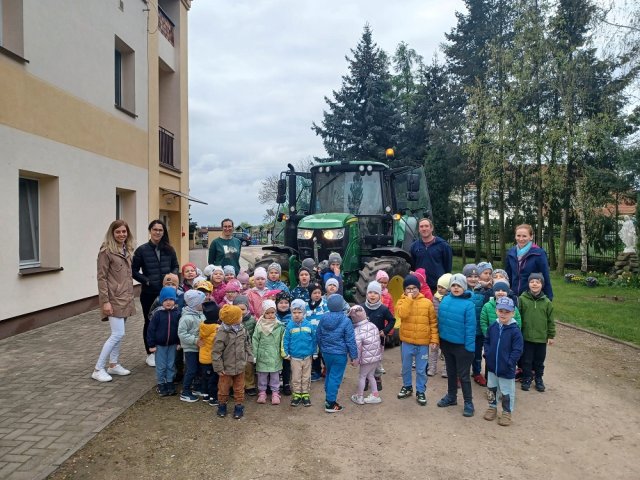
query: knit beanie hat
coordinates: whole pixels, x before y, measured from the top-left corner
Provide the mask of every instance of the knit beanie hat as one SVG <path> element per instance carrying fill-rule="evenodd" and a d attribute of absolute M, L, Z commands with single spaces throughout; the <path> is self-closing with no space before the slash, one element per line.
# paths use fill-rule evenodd
<path fill-rule="evenodd" d="M 233 301 L 233 305 L 245 305 L 249 310 L 249 300 L 247 296 L 245 295 L 238 295 Z"/>
<path fill-rule="evenodd" d="M 328 260 L 323 260 L 318 264 L 318 268 L 321 272 L 328 269 L 329 265 L 329 264 Z"/>
<path fill-rule="evenodd" d="M 177 288 L 179 284 L 179 279 L 177 275 L 172 273 L 168 273 L 164 276 L 163 281 L 163 286 L 173 286 Z"/>
<path fill-rule="evenodd" d="M 224 305 L 220 310 L 219 315 L 220 319 L 224 324 L 228 325 L 232 325 L 239 324 L 242 319 L 242 310 L 238 306 L 232 305 Z"/>
<path fill-rule="evenodd" d="M 349 316 L 352 320 L 354 323 L 358 323 L 362 321 L 367 319 L 366 311 L 365 311 L 363 307 L 359 305 L 354 305 L 356 306 L 351 307 L 349 311 Z"/>
<path fill-rule="evenodd" d="M 427 277 L 426 272 L 424 268 L 418 268 L 412 274 L 416 276 L 419 280 L 421 284 L 426 284 L 427 280 Z"/>
<path fill-rule="evenodd" d="M 315 261 L 313 258 L 309 257 L 302 260 L 301 265 L 306 268 L 310 270 L 310 271 L 314 269 L 316 265 Z"/>
<path fill-rule="evenodd" d="M 276 303 L 272 300 L 264 300 L 262 303 L 262 309 L 263 313 L 269 310 L 269 309 L 273 309 L 275 313 L 275 311 L 277 311 Z"/>
<path fill-rule="evenodd" d="M 389 281 L 389 276 L 385 271 L 381 270 L 379 270 L 376 274 L 375 280 L 378 281 L 382 279 L 383 280 Z"/>
<path fill-rule="evenodd" d="M 207 280 L 204 276 L 197 276 L 193 279 L 192 284 L 195 286 L 204 281 L 208 281 Z"/>
<path fill-rule="evenodd" d="M 292 313 L 295 310 L 301 310 L 302 312 L 306 312 L 306 308 L 307 304 L 304 300 L 300 299 L 296 299 L 291 302 L 291 306 L 290 309 Z"/>
<path fill-rule="evenodd" d="M 225 287 L 225 292 L 241 292 L 239 291 L 243 288 L 242 287 L 239 281 L 235 279 L 228 281 Z"/>
<path fill-rule="evenodd" d="M 225 275 L 236 275 L 235 268 L 231 265 L 227 265 L 223 267 L 223 271 Z"/>
<path fill-rule="evenodd" d="M 510 289 L 509 284 L 509 283 L 503 280 L 499 280 L 493 284 L 493 290 L 494 294 L 498 291 L 503 291 L 508 293 Z"/>
<path fill-rule="evenodd" d="M 259 267 L 255 269 L 254 274 L 254 278 L 260 278 L 267 279 L 267 273 L 264 267 Z"/>
<path fill-rule="evenodd" d="M 328 297 L 327 301 L 327 305 L 331 313 L 332 312 L 339 312 L 343 310 L 344 302 L 344 298 L 339 294 L 333 294 Z"/>
<path fill-rule="evenodd" d="M 177 299 L 177 295 L 176 288 L 170 286 L 166 286 L 161 289 L 159 296 L 159 300 L 161 304 L 162 303 L 166 300 L 172 300 L 175 302 Z"/>
<path fill-rule="evenodd" d="M 540 273 L 531 273 L 528 278 L 528 282 L 532 282 L 531 281 L 536 279 L 540 281 L 543 286 L 544 286 L 544 278 L 542 274 Z"/>
<path fill-rule="evenodd" d="M 248 272 L 242 271 L 236 277 L 238 281 L 242 284 L 243 283 L 248 283 L 250 279 Z"/>
<path fill-rule="evenodd" d="M 214 265 L 212 270 L 212 274 L 218 271 L 224 274 L 224 270 L 222 266 L 220 266 Z"/>
<path fill-rule="evenodd" d="M 208 265 L 204 268 L 203 273 L 203 275 L 208 278 L 210 277 L 213 272 L 214 266 L 215 265 Z"/>
<path fill-rule="evenodd" d="M 466 276 L 462 274 L 455 274 L 451 276 L 450 285 L 451 288 L 454 284 L 460 286 L 463 290 L 467 291 L 467 285 Z"/>
<path fill-rule="evenodd" d="M 276 305 L 282 300 L 287 300 L 290 304 L 292 300 L 291 296 L 288 292 L 284 291 L 278 291 L 280 292 L 275 295 L 275 301 Z"/>
<path fill-rule="evenodd" d="M 496 308 L 497 310 L 501 310 L 514 311 L 515 308 L 514 303 L 511 298 L 507 297 L 501 297 L 503 298 L 499 298 L 496 302 Z"/>
<path fill-rule="evenodd" d="M 298 276 L 300 273 L 300 272 L 304 271 L 306 272 L 311 276 L 312 273 L 310 269 L 306 267 L 302 266 L 301 266 L 298 271 Z"/>
<path fill-rule="evenodd" d="M 382 291 L 382 287 L 381 284 L 376 281 L 373 281 L 368 284 L 367 291 L 367 293 L 371 292 L 375 292 L 380 295 L 381 295 Z"/>
<path fill-rule="evenodd" d="M 438 279 L 437 286 L 442 287 L 448 290 L 450 287 L 450 283 L 452 275 L 449 273 L 445 273 Z"/>
<path fill-rule="evenodd" d="M 204 291 L 210 293 L 213 291 L 213 286 L 210 281 L 204 280 L 197 283 L 195 286 L 196 289 Z"/>
<path fill-rule="evenodd" d="M 340 254 L 336 252 L 331 252 L 328 258 L 329 265 L 334 264 L 339 264 L 339 266 L 342 262 L 342 258 Z"/>
<path fill-rule="evenodd" d="M 419 279 L 414 275 L 408 274 L 405 278 L 403 284 L 403 288 L 406 288 L 405 289 L 409 286 L 414 286 L 420 289 L 421 285 Z"/>
<path fill-rule="evenodd" d="M 316 290 L 320 290 L 321 293 L 323 293 L 323 288 L 321 284 L 317 283 L 311 283 L 307 289 L 310 295 Z"/>
<path fill-rule="evenodd" d="M 339 288 L 339 283 L 337 279 L 333 278 L 329 278 L 325 283 L 325 290 L 329 287 L 327 286 L 333 285 Z"/>
<path fill-rule="evenodd" d="M 206 297 L 206 296 L 203 292 L 196 289 L 191 289 L 184 293 L 184 298 L 186 305 L 193 309 L 195 309 L 203 303 Z"/>
<path fill-rule="evenodd" d="M 205 317 L 204 323 L 209 324 L 219 323 L 219 307 L 216 302 L 212 301 L 207 301 L 202 304 L 202 310 Z"/>
<path fill-rule="evenodd" d="M 492 276 L 495 277 L 496 274 L 500 274 L 501 275 L 508 281 L 510 281 L 509 277 L 506 271 L 502 269 L 495 269 L 493 272 Z"/>
<path fill-rule="evenodd" d="M 276 262 L 271 262 L 273 263 L 269 264 L 267 271 L 269 272 L 273 270 L 276 270 L 280 275 L 282 270 L 281 265 Z"/>
<path fill-rule="evenodd" d="M 491 263 L 489 262 L 481 262 L 477 264 L 477 268 L 480 274 L 486 270 L 490 270 L 492 272 L 493 272 L 493 268 Z"/>
<path fill-rule="evenodd" d="M 462 274 L 466 277 L 472 276 L 473 275 L 477 276 L 479 275 L 479 271 L 477 265 L 472 263 L 470 264 L 466 264 L 463 268 Z"/>
<path fill-rule="evenodd" d="M 184 272 L 187 267 L 192 267 L 197 273 L 197 268 L 195 264 L 190 262 L 188 262 L 183 265 L 181 269 L 181 272 L 184 276 Z"/>

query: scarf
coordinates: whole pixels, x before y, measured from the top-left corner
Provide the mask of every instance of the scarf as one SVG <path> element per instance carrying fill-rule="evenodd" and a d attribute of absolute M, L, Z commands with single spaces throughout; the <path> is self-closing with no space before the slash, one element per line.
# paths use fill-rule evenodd
<path fill-rule="evenodd" d="M 240 322 L 239 324 L 235 324 L 231 325 L 223 324 L 223 328 L 227 331 L 233 331 L 236 333 L 238 333 L 243 327 L 243 326 Z"/>
<path fill-rule="evenodd" d="M 273 319 L 267 319 L 264 317 L 260 317 L 257 324 L 258 328 L 266 335 L 270 335 L 274 329 L 278 322 L 275 318 Z"/>
<path fill-rule="evenodd" d="M 516 247 L 517 249 L 517 255 L 518 259 L 519 259 L 529 252 L 533 244 L 532 241 L 530 241 L 522 248 L 521 249 Z"/>
<path fill-rule="evenodd" d="M 188 313 L 198 315 L 202 314 L 202 311 L 200 310 L 196 310 L 192 308 L 187 305 L 185 305 L 182 310 L 183 313 Z"/>
<path fill-rule="evenodd" d="M 380 295 L 380 300 L 379 298 L 378 302 L 372 303 L 370 303 L 368 299 L 364 301 L 367 308 L 371 310 L 375 310 L 379 308 L 382 304 L 382 298 Z"/>

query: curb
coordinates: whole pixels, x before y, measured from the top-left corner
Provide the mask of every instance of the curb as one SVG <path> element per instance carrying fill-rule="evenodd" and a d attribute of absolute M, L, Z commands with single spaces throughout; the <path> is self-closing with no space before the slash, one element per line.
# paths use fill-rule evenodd
<path fill-rule="evenodd" d="M 575 325 L 563 322 L 556 320 L 556 324 L 579 331 L 599 337 L 637 350 L 640 350 L 640 346 L 633 343 L 622 340 L 600 333 L 580 327 Z"/>

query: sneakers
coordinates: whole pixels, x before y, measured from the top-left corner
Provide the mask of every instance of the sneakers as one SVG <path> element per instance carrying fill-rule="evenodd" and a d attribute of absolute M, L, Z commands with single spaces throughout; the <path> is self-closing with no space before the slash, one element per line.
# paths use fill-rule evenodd
<path fill-rule="evenodd" d="M 510 426 L 512 422 L 511 413 L 509 412 L 505 412 L 503 411 L 497 423 L 501 426 Z"/>
<path fill-rule="evenodd" d="M 130 375 L 131 372 L 117 363 L 115 367 L 109 367 L 106 372 L 110 375 L 116 375 L 123 376 Z"/>
<path fill-rule="evenodd" d="M 412 387 L 410 385 L 409 387 L 403 386 L 397 396 L 398 399 L 402 399 L 410 397 L 412 395 L 413 391 Z"/>
<path fill-rule="evenodd" d="M 465 402 L 464 405 L 463 412 L 463 416 L 466 417 L 473 417 L 474 415 L 474 407 L 472 402 Z"/>
<path fill-rule="evenodd" d="M 426 396 L 424 392 L 417 392 L 416 395 L 416 400 L 418 404 L 422 406 L 426 406 L 427 405 L 427 401 Z"/>
<path fill-rule="evenodd" d="M 244 406 L 240 404 L 236 404 L 234 409 L 233 418 L 235 419 L 239 419 L 243 417 L 244 413 Z"/>
<path fill-rule="evenodd" d="M 493 421 L 496 419 L 497 415 L 497 408 L 491 407 L 489 407 L 486 411 L 483 417 L 485 420 L 489 421 Z"/>
<path fill-rule="evenodd" d="M 245 389 L 245 394 L 249 396 L 254 396 L 258 395 L 258 391 L 257 388 L 247 388 L 249 389 Z"/>
<path fill-rule="evenodd" d="M 192 403 L 197 402 L 199 398 L 192 393 L 187 391 L 188 392 L 183 391 L 180 396 L 180 400 L 185 402 Z"/>
<path fill-rule="evenodd" d="M 443 378 L 447 378 L 448 376 L 446 371 L 447 370 L 443 368 L 442 372 L 441 373 L 441 377 Z"/>
<path fill-rule="evenodd" d="M 165 383 L 161 384 L 157 384 L 156 390 L 159 396 L 161 397 L 165 397 L 169 395 L 168 390 L 168 385 Z"/>
<path fill-rule="evenodd" d="M 153 353 L 151 353 L 147 355 L 146 361 L 145 361 L 147 365 L 151 367 L 155 367 L 156 366 L 155 359 L 155 354 Z"/>
<path fill-rule="evenodd" d="M 435 369 L 429 368 L 427 371 L 427 375 L 430 377 L 434 376 L 436 373 Z"/>
<path fill-rule="evenodd" d="M 328 413 L 334 413 L 341 412 L 344 408 L 336 402 L 335 401 L 333 402 L 325 402 L 325 412 Z"/>
<path fill-rule="evenodd" d="M 541 377 L 540 378 L 536 377 L 535 380 L 535 389 L 539 392 L 544 392 L 546 388 L 543 381 Z"/>
<path fill-rule="evenodd" d="M 175 385 L 173 382 L 170 382 L 166 384 L 167 388 L 167 391 L 168 395 L 173 396 L 177 395 L 177 393 Z"/>
<path fill-rule="evenodd" d="M 112 377 L 106 372 L 104 368 L 98 370 L 94 370 L 91 376 L 94 380 L 96 380 L 100 382 L 107 382 L 112 381 Z"/>
<path fill-rule="evenodd" d="M 438 407 L 446 407 L 453 406 L 457 405 L 457 400 L 456 398 L 452 398 L 447 395 L 445 395 L 437 404 Z"/>
<path fill-rule="evenodd" d="M 375 396 L 372 394 L 371 394 L 364 398 L 364 403 L 367 404 L 377 404 L 382 402 L 382 400 L 379 396 Z"/>
<path fill-rule="evenodd" d="M 311 377 L 311 382 L 316 382 L 322 380 L 322 376 L 321 373 L 316 372 L 312 372 Z"/>
<path fill-rule="evenodd" d="M 281 402 L 281 398 L 279 393 L 275 392 L 272 394 L 271 403 L 273 405 L 279 405 Z"/>
<path fill-rule="evenodd" d="M 364 400 L 364 396 L 355 394 L 350 397 L 350 398 L 352 402 L 359 405 L 363 405 L 365 404 Z"/>
<path fill-rule="evenodd" d="M 529 391 L 530 390 L 531 382 L 531 378 L 522 378 L 521 385 L 521 390 L 525 391 Z"/>
<path fill-rule="evenodd" d="M 305 407 L 309 407 L 313 404 L 311 404 L 310 396 L 308 394 L 304 394 L 306 395 L 302 397 L 302 405 Z"/>
<path fill-rule="evenodd" d="M 217 412 L 217 416 L 222 418 L 226 417 L 227 413 L 227 407 L 226 403 L 224 404 L 219 404 L 218 407 Z"/>
<path fill-rule="evenodd" d="M 206 394 L 201 395 L 201 400 L 204 402 L 209 402 L 210 398 L 210 395 L 209 395 L 205 393 Z"/>
<path fill-rule="evenodd" d="M 288 385 L 283 385 L 282 390 L 282 394 L 286 396 L 288 396 L 292 395 L 292 393 L 291 386 L 287 384 Z"/>
<path fill-rule="evenodd" d="M 208 402 L 209 405 L 212 406 L 218 406 L 219 404 L 219 402 L 217 398 L 215 397 L 211 397 Z"/>
<path fill-rule="evenodd" d="M 482 374 L 478 374 L 473 376 L 473 380 L 479 385 L 485 387 L 486 387 L 487 383 L 486 380 Z"/>
<path fill-rule="evenodd" d="M 295 392 L 289 404 L 293 407 L 301 406 L 300 405 L 302 402 L 302 398 L 299 394 L 295 394 Z"/>
<path fill-rule="evenodd" d="M 266 402 L 267 396 L 266 391 L 261 391 L 258 393 L 258 397 L 256 402 L 259 404 L 266 404 Z"/>

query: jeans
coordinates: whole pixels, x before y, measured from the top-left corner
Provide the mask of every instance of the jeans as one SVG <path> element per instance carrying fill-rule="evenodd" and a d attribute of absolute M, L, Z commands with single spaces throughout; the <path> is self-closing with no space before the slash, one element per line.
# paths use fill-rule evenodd
<path fill-rule="evenodd" d="M 481 374 L 482 370 L 482 355 L 484 340 L 484 335 L 480 334 L 481 335 L 476 335 L 475 340 L 475 353 L 472 365 L 473 376 Z"/>
<path fill-rule="evenodd" d="M 121 342 L 125 334 L 125 318 L 119 317 L 115 317 L 109 316 L 109 322 L 111 329 L 111 334 L 104 344 L 95 367 L 96 370 L 105 369 L 107 358 L 108 357 L 111 364 L 117 364 L 118 360 Z"/>
<path fill-rule="evenodd" d="M 147 332 L 150 320 L 149 316 L 151 307 L 155 300 L 158 296 L 158 292 L 154 292 L 142 291 L 140 295 L 140 301 L 142 309 L 144 319 L 143 334 L 143 339 L 145 347 L 147 354 L 151 354 L 150 353 L 147 341 Z"/>
<path fill-rule="evenodd" d="M 183 393 L 192 393 L 192 383 L 195 379 L 197 375 L 199 368 L 199 352 L 184 352 L 185 366 L 185 371 L 183 381 Z"/>
<path fill-rule="evenodd" d="M 472 391 L 470 377 L 470 367 L 474 357 L 475 352 L 470 352 L 466 350 L 464 345 L 451 343 L 445 340 L 441 339 L 441 349 L 445 358 L 448 384 L 448 395 L 451 400 L 456 399 L 457 395 L 457 379 L 460 379 L 463 398 L 465 403 L 472 403 Z"/>
<path fill-rule="evenodd" d="M 415 369 L 416 375 L 416 392 L 424 393 L 426 389 L 427 379 L 426 371 L 428 364 L 429 345 L 417 345 L 405 342 L 402 342 L 401 356 L 402 364 L 402 372 L 403 386 L 412 387 L 412 361 L 414 357 L 416 365 Z"/>
<path fill-rule="evenodd" d="M 172 383 L 175 377 L 176 372 L 175 363 L 177 349 L 177 345 L 170 345 L 166 346 L 156 346 L 155 358 L 156 364 L 156 376 L 158 384 Z"/>
<path fill-rule="evenodd" d="M 339 388 L 342 381 L 347 364 L 347 355 L 333 354 L 324 353 L 323 356 L 326 368 L 325 387 L 325 394 L 326 402 L 331 404 L 336 401 Z"/>
<path fill-rule="evenodd" d="M 201 381 L 202 388 L 207 395 L 214 399 L 218 399 L 218 385 L 219 377 L 217 373 L 213 370 L 212 364 L 204 364 L 200 363 L 199 366 Z"/>

